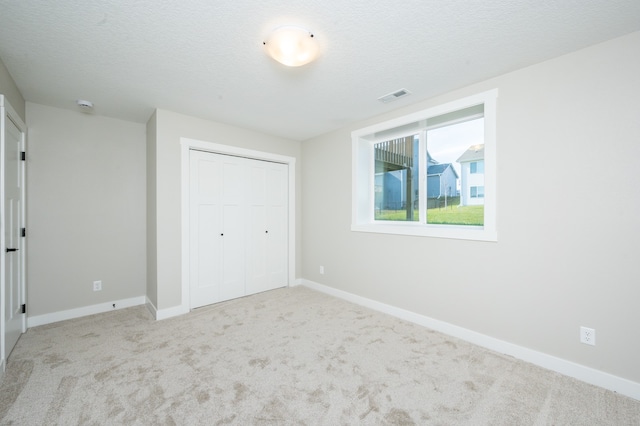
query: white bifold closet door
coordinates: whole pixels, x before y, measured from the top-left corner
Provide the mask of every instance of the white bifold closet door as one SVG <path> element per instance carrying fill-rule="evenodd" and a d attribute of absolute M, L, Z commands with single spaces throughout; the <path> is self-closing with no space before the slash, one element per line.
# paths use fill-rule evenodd
<path fill-rule="evenodd" d="M 193 308 L 285 286 L 287 285 L 288 248 L 287 243 L 288 215 L 288 166 L 283 164 L 192 150 L 190 154 L 189 212 L 190 226 L 190 304 Z"/>

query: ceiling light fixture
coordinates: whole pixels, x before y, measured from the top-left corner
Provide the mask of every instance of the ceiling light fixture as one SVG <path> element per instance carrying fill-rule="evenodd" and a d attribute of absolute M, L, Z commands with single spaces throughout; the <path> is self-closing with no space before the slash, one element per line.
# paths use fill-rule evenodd
<path fill-rule="evenodd" d="M 313 33 L 301 27 L 293 26 L 283 26 L 275 29 L 271 32 L 263 43 L 268 54 L 277 61 L 287 66 L 294 67 L 304 65 L 314 60 L 317 56 L 319 52 L 319 47 Z"/>

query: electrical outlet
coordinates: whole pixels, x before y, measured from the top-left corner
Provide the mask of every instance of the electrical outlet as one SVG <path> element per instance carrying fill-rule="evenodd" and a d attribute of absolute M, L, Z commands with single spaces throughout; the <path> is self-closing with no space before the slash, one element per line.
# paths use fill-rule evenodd
<path fill-rule="evenodd" d="M 102 282 L 100 281 L 94 281 L 93 284 L 93 291 L 101 291 L 102 289 Z"/>
<path fill-rule="evenodd" d="M 595 329 L 590 328 L 586 327 L 580 327 L 580 342 L 586 344 L 590 345 L 595 346 Z"/>
<path fill-rule="evenodd" d="M 319 268 L 319 272 L 320 274 L 324 274 L 325 273 L 324 266 L 320 266 Z"/>

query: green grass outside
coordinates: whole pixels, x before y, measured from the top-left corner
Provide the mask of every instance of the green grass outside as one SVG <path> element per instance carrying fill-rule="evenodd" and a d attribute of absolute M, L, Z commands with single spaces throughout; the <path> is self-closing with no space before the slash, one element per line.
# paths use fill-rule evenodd
<path fill-rule="evenodd" d="M 484 210 L 484 205 L 472 206 L 466 206 L 452 205 L 447 207 L 427 209 L 427 223 L 434 224 L 468 225 L 479 226 L 483 226 Z M 406 221 L 406 210 L 383 210 L 375 212 L 375 220 L 387 220 Z M 419 216 L 418 210 L 414 210 L 414 218 L 417 222 Z"/>

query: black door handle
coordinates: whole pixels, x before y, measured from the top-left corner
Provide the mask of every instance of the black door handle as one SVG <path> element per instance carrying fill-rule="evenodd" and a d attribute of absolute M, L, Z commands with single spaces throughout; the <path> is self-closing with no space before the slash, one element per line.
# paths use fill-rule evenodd
<path fill-rule="evenodd" d="M 6 252 L 8 253 L 9 252 L 14 252 L 19 250 L 16 248 L 6 248 Z"/>

